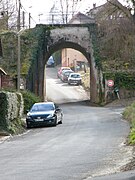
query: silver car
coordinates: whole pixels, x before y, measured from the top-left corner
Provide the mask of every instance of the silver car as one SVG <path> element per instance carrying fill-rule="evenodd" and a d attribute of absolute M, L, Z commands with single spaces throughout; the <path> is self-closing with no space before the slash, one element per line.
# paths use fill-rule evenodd
<path fill-rule="evenodd" d="M 71 84 L 80 85 L 82 84 L 82 79 L 80 74 L 78 73 L 70 73 L 69 77 L 68 78 L 68 84 L 71 85 Z"/>

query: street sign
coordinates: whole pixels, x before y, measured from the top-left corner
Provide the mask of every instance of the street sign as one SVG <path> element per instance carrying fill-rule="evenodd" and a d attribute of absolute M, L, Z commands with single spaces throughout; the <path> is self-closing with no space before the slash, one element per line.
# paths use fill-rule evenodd
<path fill-rule="evenodd" d="M 107 86 L 109 87 L 113 87 L 114 85 L 114 81 L 112 80 L 107 80 Z"/>

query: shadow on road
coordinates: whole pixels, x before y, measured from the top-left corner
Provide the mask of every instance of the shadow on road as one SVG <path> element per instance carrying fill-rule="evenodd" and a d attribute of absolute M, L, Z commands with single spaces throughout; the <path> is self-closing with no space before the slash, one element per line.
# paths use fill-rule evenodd
<path fill-rule="evenodd" d="M 99 105 L 94 103 L 89 100 L 85 100 L 81 101 L 69 102 L 62 103 L 59 103 L 59 105 L 75 105 L 78 106 L 76 105 L 80 106 L 78 105 L 88 106 L 97 107 L 101 107 Z"/>

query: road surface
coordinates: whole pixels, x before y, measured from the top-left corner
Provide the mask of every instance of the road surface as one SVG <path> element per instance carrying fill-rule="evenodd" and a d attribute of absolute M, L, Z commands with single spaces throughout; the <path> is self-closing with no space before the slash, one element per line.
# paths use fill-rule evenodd
<path fill-rule="evenodd" d="M 63 83 L 60 79 L 57 78 L 57 69 L 55 68 L 46 68 L 46 90 L 47 98 L 48 100 L 52 100 L 57 103 L 61 103 L 74 102 L 86 100 L 90 99 L 89 95 L 86 92 L 83 88 L 82 86 L 68 85 L 67 83 Z"/>
<path fill-rule="evenodd" d="M 0 144 L 0 179 L 3 180 L 74 180 L 86 180 L 93 177 L 119 171 L 121 166 L 125 164 L 131 157 L 131 149 L 123 144 L 129 132 L 129 127 L 127 123 L 121 119 L 121 115 L 115 111 L 108 108 L 94 107 L 90 107 L 82 103 L 70 103 L 61 105 L 64 115 L 63 124 L 55 127 L 36 128 L 30 129 L 27 133 L 20 136 L 16 136 Z"/>
<path fill-rule="evenodd" d="M 92 107 L 80 101 L 87 99 L 87 95 L 81 87 L 69 87 L 60 82 L 60 81 L 56 76 L 56 71 L 51 71 L 51 73 L 47 71 L 48 98 L 51 98 L 60 104 L 64 114 L 63 124 L 54 127 L 34 128 L 21 135 L 13 137 L 1 143 L 0 144 L 0 179 L 3 180 L 76 180 L 129 180 L 135 180 L 134 171 L 126 173 L 110 175 L 108 176 L 108 174 L 119 172 L 122 166 L 129 162 L 132 157 L 132 147 L 129 147 L 124 144 L 129 132 L 130 128 L 127 122 L 123 120 L 121 115 L 122 109 L 97 107 Z M 57 78 L 53 79 L 49 74 L 52 74 Z M 63 94 L 66 93 L 66 98 Z M 76 101 L 78 102 L 71 102 Z"/>

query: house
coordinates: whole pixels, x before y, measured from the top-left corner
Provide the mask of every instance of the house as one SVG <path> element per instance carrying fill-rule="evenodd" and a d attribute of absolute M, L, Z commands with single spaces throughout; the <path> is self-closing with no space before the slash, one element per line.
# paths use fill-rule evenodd
<path fill-rule="evenodd" d="M 1 67 L 0 69 L 0 88 L 1 90 L 2 86 L 3 75 L 7 75 L 7 74 Z"/>
<path fill-rule="evenodd" d="M 61 61 L 63 67 L 64 66 L 68 66 L 72 68 L 72 69 L 76 71 L 78 69 L 80 69 L 84 67 L 87 63 L 88 62 L 84 55 L 80 52 L 76 50 L 69 48 L 64 48 L 66 49 L 62 49 L 61 55 L 62 63 Z M 80 13 L 78 13 L 74 16 L 73 17 L 69 22 L 68 24 L 87 24 L 94 23 L 95 21 L 94 19 L 87 16 L 79 12 Z"/>
<path fill-rule="evenodd" d="M 72 18 L 69 22 L 69 24 L 85 24 L 96 23 L 99 25 L 104 21 L 106 24 L 106 28 L 109 30 L 110 27 L 112 27 L 112 24 L 119 24 L 119 23 L 124 21 L 124 24 L 127 20 L 128 22 L 128 17 L 131 17 L 131 14 L 129 9 L 121 4 L 118 0 L 109 0 L 104 4 L 100 6 L 97 7 L 95 2 L 93 5 L 93 8 L 88 11 L 85 15 L 79 12 L 74 16 Z M 73 66 L 75 69 L 76 64 L 78 64 L 77 61 L 86 63 L 87 61 L 87 60 L 80 52 L 76 51 L 73 49 L 63 49 L 62 52 L 62 66 Z M 104 28 L 104 27 L 105 26 L 101 27 Z M 114 27 L 115 29 L 115 26 Z"/>
<path fill-rule="evenodd" d="M 94 18 L 88 16 L 83 14 L 84 13 L 79 12 L 74 16 L 72 18 L 68 23 L 69 24 L 86 24 L 95 23 L 95 22 Z"/>
<path fill-rule="evenodd" d="M 14 79 L 8 75 L 7 74 L 1 67 L 0 70 L 0 89 L 5 88 L 14 88 L 12 89 L 16 88 L 16 83 Z"/>
<path fill-rule="evenodd" d="M 77 71 L 77 69 L 80 70 L 78 69 L 83 69 L 84 67 L 87 63 L 88 62 L 84 55 L 80 52 L 76 50 L 70 48 L 66 48 L 62 50 L 62 66 L 67 66 L 71 67 L 74 71 Z"/>
<path fill-rule="evenodd" d="M 89 15 L 87 16 L 94 19 L 96 23 L 98 23 L 103 20 L 116 20 L 114 21 L 132 17 L 130 10 L 131 9 L 129 9 L 121 4 L 118 0 L 110 0 L 108 1 L 104 4 L 100 6 L 97 7 L 96 4 L 93 4 L 93 8 L 91 9 L 85 14 Z"/>

